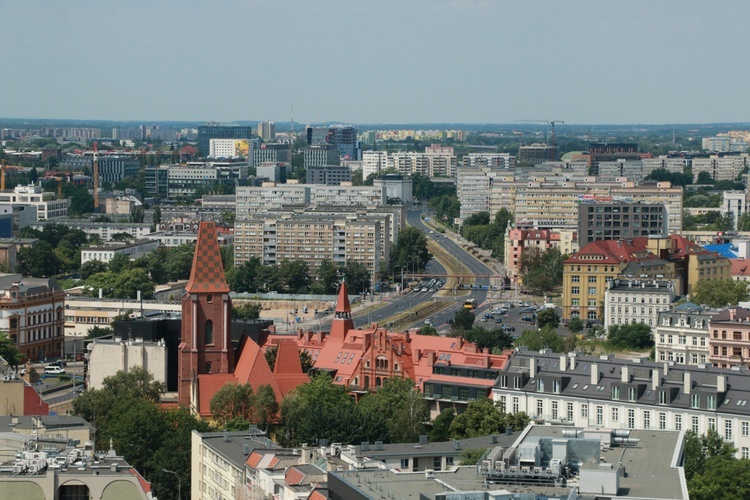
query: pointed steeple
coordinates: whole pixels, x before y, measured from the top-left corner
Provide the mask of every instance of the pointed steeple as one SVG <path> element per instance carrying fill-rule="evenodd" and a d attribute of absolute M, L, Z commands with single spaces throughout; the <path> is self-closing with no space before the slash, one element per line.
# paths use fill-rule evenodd
<path fill-rule="evenodd" d="M 190 294 L 203 293 L 226 293 L 230 291 L 226 282 L 216 232 L 215 222 L 210 221 L 204 221 L 200 223 L 190 278 L 185 290 Z"/>
<path fill-rule="evenodd" d="M 335 310 L 335 318 L 351 318 L 351 308 L 348 296 L 348 291 L 347 286 L 345 281 L 342 281 L 339 291 L 337 302 Z"/>
<path fill-rule="evenodd" d="M 351 308 L 349 300 L 347 287 L 345 281 L 342 281 L 339 291 L 338 299 L 337 301 L 329 339 L 338 341 L 343 343 L 346 337 L 347 331 L 354 329 L 354 324 L 351 315 Z"/>

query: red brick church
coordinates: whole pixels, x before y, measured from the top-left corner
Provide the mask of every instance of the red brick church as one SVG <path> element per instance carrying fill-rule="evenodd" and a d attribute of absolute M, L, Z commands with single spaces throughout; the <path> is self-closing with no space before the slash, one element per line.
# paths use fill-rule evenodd
<path fill-rule="evenodd" d="M 263 385 L 271 385 L 279 403 L 292 390 L 310 378 L 302 372 L 299 355 L 302 350 L 310 354 L 315 369 L 329 372 L 335 383 L 345 386 L 357 395 L 377 390 L 389 377 L 409 378 L 433 403 L 433 412 L 438 412 L 444 407 L 488 396 L 497 377 L 509 359 L 511 353 L 493 354 L 457 337 L 424 336 L 413 331 L 391 332 L 375 323 L 363 329 L 355 329 L 346 284 L 341 284 L 330 333 L 298 330 L 297 334 L 270 334 L 262 338 L 260 345 L 248 337 L 243 338 L 235 353 L 230 334 L 232 302 L 225 279 L 214 222 L 201 222 L 190 279 L 182 300 L 182 327 L 179 351 L 179 403 L 204 416 L 210 416 L 209 403 L 214 394 L 227 382 L 250 383 L 254 390 Z M 273 370 L 265 363 L 265 349 L 278 345 L 277 359 Z"/>

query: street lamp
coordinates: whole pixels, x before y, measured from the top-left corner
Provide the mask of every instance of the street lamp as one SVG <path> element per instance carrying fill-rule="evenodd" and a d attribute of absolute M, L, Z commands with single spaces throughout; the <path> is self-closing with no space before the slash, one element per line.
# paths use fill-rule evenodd
<path fill-rule="evenodd" d="M 175 475 L 178 479 L 178 499 L 181 499 L 181 478 L 179 474 L 173 471 L 167 469 L 163 469 L 162 468 L 163 472 Z"/>
<path fill-rule="evenodd" d="M 403 293 L 404 291 L 404 266 L 402 265 L 398 265 L 394 266 L 394 272 L 396 267 L 401 269 L 401 288 L 400 292 Z M 394 277 L 395 279 L 395 275 L 394 273 Z"/>

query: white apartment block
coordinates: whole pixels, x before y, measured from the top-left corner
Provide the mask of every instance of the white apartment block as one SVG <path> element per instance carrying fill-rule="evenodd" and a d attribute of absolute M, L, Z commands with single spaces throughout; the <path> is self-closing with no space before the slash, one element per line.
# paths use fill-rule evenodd
<path fill-rule="evenodd" d="M 722 207 L 722 213 L 731 215 L 734 229 L 738 229 L 738 223 L 740 216 L 748 212 L 748 200 L 747 191 L 724 191 L 722 196 L 723 200 Z"/>
<path fill-rule="evenodd" d="M 79 229 L 83 231 L 88 235 L 94 235 L 98 236 L 104 241 L 110 241 L 112 236 L 119 233 L 125 233 L 130 235 L 136 239 L 141 239 L 151 233 L 151 224 L 147 223 L 143 223 L 91 222 L 87 222 L 76 219 L 64 219 L 62 220 L 56 220 L 55 223 L 62 224 L 71 229 Z M 43 230 L 45 223 L 38 222 L 29 226 L 35 229 Z"/>
<path fill-rule="evenodd" d="M 362 173 L 363 179 L 367 179 L 370 175 L 379 173 L 386 170 L 387 166 L 388 153 L 385 151 L 364 151 L 362 154 Z"/>
<path fill-rule="evenodd" d="M 748 165 L 748 160 L 749 154 L 745 154 L 725 156 L 712 155 L 706 158 L 693 158 L 692 165 L 693 181 L 696 183 L 701 172 L 707 172 L 715 182 L 724 180 L 735 181 Z"/>
<path fill-rule="evenodd" d="M 669 311 L 664 311 L 659 314 L 657 325 L 653 333 L 656 351 L 655 356 L 658 361 L 680 364 L 695 365 L 708 363 L 709 349 L 708 343 L 710 320 L 718 311 L 701 307 L 691 303 L 686 302 Z"/>
<path fill-rule="evenodd" d="M 509 153 L 470 153 L 463 157 L 463 166 L 466 168 L 477 168 L 486 167 L 494 169 L 509 170 L 513 170 L 515 167 L 515 157 L 510 155 Z"/>
<path fill-rule="evenodd" d="M 459 169 L 457 177 L 457 195 L 460 202 L 460 219 L 463 221 L 475 213 L 484 212 L 490 212 L 490 200 L 491 186 L 495 173 L 487 169 L 464 168 Z"/>
<path fill-rule="evenodd" d="M 604 300 L 605 314 L 605 328 L 615 325 L 620 325 L 632 323 L 639 323 L 653 326 L 657 325 L 660 312 L 669 310 L 675 298 L 675 287 L 673 282 L 669 281 L 626 279 L 617 279 L 609 282 L 609 287 L 605 292 Z M 589 278 L 596 278 L 594 275 Z"/>
<path fill-rule="evenodd" d="M 387 169 L 395 169 L 399 174 L 406 175 L 419 174 L 431 177 L 456 177 L 457 157 L 453 154 L 439 153 L 441 152 L 432 153 L 403 152 L 390 154 L 387 158 Z"/>
<path fill-rule="evenodd" d="M 170 247 L 176 247 L 188 243 L 196 243 L 197 239 L 197 232 L 187 231 L 183 232 L 169 231 L 158 231 L 148 235 L 143 239 L 157 241 L 161 246 Z M 234 242 L 234 233 L 221 233 L 217 235 L 218 242 L 220 246 L 232 245 Z"/>
<path fill-rule="evenodd" d="M 337 265 L 352 261 L 362 264 L 372 273 L 379 273 L 381 261 L 386 262 L 389 256 L 390 242 L 386 235 L 388 231 L 382 228 L 384 217 L 352 216 L 339 217 L 320 215 L 298 214 L 252 214 L 235 224 L 235 265 L 240 265 L 252 258 L 259 258 L 264 265 L 277 265 L 286 260 L 292 261 L 299 260 L 306 262 L 313 273 L 324 259 L 330 260 Z"/>
<path fill-rule="evenodd" d="M 12 192 L 8 192 L 0 193 L 0 205 L 5 206 L 15 206 L 19 205 L 32 206 L 36 208 L 37 216 L 37 221 L 43 221 L 62 218 L 68 215 L 69 199 L 56 199 L 56 194 L 51 192 L 43 192 L 41 185 L 30 184 L 26 186 L 16 186 Z"/>
<path fill-rule="evenodd" d="M 144 239 L 133 243 L 115 242 L 111 242 L 103 246 L 94 246 L 86 247 L 81 250 L 81 264 L 95 260 L 105 263 L 109 263 L 113 259 L 115 255 L 125 255 L 132 261 L 144 256 L 149 253 L 157 249 L 160 245 L 158 240 L 154 240 Z"/>
<path fill-rule="evenodd" d="M 535 352 L 519 349 L 499 376 L 491 397 L 509 413 L 525 412 L 539 423 L 611 429 L 692 431 L 702 434 L 713 428 L 738 450 L 737 455 L 742 458 L 750 458 L 750 378 L 748 371 L 714 368 L 704 365 L 691 366 L 649 362 L 638 357 L 631 361 L 616 359 L 611 355 L 596 357 L 584 356 L 579 353 L 556 354 L 545 351 Z"/>
<path fill-rule="evenodd" d="M 263 185 L 258 187 L 238 187 L 236 191 L 236 211 L 237 221 L 246 218 L 250 213 L 261 212 L 280 208 L 286 205 L 310 205 L 310 191 L 307 186 L 300 184 L 284 184 L 278 185 L 274 183 L 263 183 Z"/>
<path fill-rule="evenodd" d="M 670 157 L 664 155 L 654 158 L 644 158 L 640 160 L 643 166 L 643 172 L 644 176 L 647 176 L 655 170 L 664 169 L 672 173 L 683 173 L 685 166 L 685 159 L 681 157 Z"/>
<path fill-rule="evenodd" d="M 643 163 L 639 160 L 622 160 L 612 161 L 599 161 L 599 180 L 609 182 L 613 182 L 620 178 L 626 178 L 630 181 L 640 182 L 648 175 L 644 173 Z"/>

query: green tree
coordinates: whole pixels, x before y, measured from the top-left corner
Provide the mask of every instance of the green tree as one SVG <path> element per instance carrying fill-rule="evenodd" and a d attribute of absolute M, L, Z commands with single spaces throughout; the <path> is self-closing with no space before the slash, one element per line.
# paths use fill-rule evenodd
<path fill-rule="evenodd" d="M 463 451 L 461 455 L 461 465 L 463 466 L 476 465 L 478 462 L 487 451 L 487 448 L 471 448 Z"/>
<path fill-rule="evenodd" d="M 258 258 L 254 257 L 238 266 L 234 266 L 231 270 L 227 271 L 226 276 L 227 283 L 232 291 L 239 293 L 248 292 L 257 292 L 260 287 L 259 276 L 260 270 L 263 266 Z"/>
<path fill-rule="evenodd" d="M 278 267 L 278 279 L 283 290 L 290 293 L 302 293 L 306 292 L 309 286 L 310 282 L 309 268 L 306 262 L 299 260 L 291 261 L 287 260 L 283 260 Z"/>
<path fill-rule="evenodd" d="M 17 271 L 25 276 L 38 277 L 50 277 L 55 275 L 61 268 L 59 260 L 54 251 L 53 247 L 46 241 L 39 241 L 32 247 L 27 247 L 19 249 L 17 255 Z"/>
<path fill-rule="evenodd" d="M 349 260 L 341 270 L 341 273 L 348 286 L 349 291 L 352 293 L 362 293 L 370 289 L 371 276 L 370 273 L 364 265 L 358 262 Z"/>
<path fill-rule="evenodd" d="M 529 418 L 525 413 L 521 412 L 513 415 L 505 413 L 502 408 L 498 408 L 490 398 L 484 398 L 469 402 L 464 412 L 456 416 L 450 427 L 451 436 L 455 439 L 460 439 L 483 436 L 505 432 L 506 427 L 511 427 L 515 430 L 520 430 L 528 426 Z"/>
<path fill-rule="evenodd" d="M 261 385 L 258 389 L 255 396 L 255 406 L 253 416 L 253 421 L 260 429 L 268 431 L 273 422 L 275 422 L 279 411 L 279 405 L 276 399 L 275 393 L 270 385 Z"/>
<path fill-rule="evenodd" d="M 131 266 L 131 262 L 129 256 L 122 254 L 115 254 L 110 261 L 108 265 L 110 272 L 117 274 L 122 272 Z"/>
<path fill-rule="evenodd" d="M 92 339 L 112 335 L 114 330 L 110 327 L 103 327 L 95 326 L 88 329 L 87 332 L 86 339 Z"/>
<path fill-rule="evenodd" d="M 538 312 L 537 317 L 537 323 L 539 328 L 543 328 L 548 325 L 552 328 L 557 328 L 560 323 L 560 318 L 555 309 L 550 308 L 546 308 Z"/>
<path fill-rule="evenodd" d="M 195 243 L 186 243 L 170 249 L 166 254 L 166 260 L 164 264 L 164 268 L 166 275 L 167 281 L 176 281 L 189 279 L 191 271 L 195 248 Z"/>
<path fill-rule="evenodd" d="M 710 185 L 714 184 L 714 180 L 708 172 L 704 171 L 700 172 L 699 173 L 697 179 L 697 184 L 706 185 Z"/>
<path fill-rule="evenodd" d="M 234 226 L 236 218 L 236 213 L 233 211 L 226 211 L 221 213 L 221 222 L 226 225 L 233 226 Z"/>
<path fill-rule="evenodd" d="M 338 289 L 339 281 L 339 273 L 340 269 L 329 259 L 325 259 L 321 261 L 317 271 L 317 279 L 313 285 L 316 293 L 325 294 L 335 294 Z"/>
<path fill-rule="evenodd" d="M 158 205 L 154 207 L 153 214 L 153 225 L 158 227 L 161 222 L 162 218 L 162 214 L 161 207 Z"/>
<path fill-rule="evenodd" d="M 615 348 L 625 349 L 644 350 L 651 348 L 654 344 L 651 333 L 651 327 L 645 324 L 633 322 L 633 323 L 618 325 L 610 325 L 608 332 L 608 344 Z"/>
<path fill-rule="evenodd" d="M 420 335 L 433 336 L 438 336 L 438 333 L 434 326 L 428 324 L 423 326 L 419 329 L 419 333 Z"/>
<path fill-rule="evenodd" d="M 313 443 L 320 439 L 328 439 L 330 443 L 335 441 L 344 443 L 355 442 L 356 435 L 346 435 L 347 423 L 352 421 L 354 414 L 354 403 L 344 387 L 333 383 L 330 375 L 326 372 L 321 372 L 310 381 L 295 388 L 281 403 L 280 427 L 276 435 L 277 440 L 284 446 L 294 446 L 304 442 Z"/>
<path fill-rule="evenodd" d="M 406 266 L 408 262 L 415 260 L 417 269 L 424 269 L 427 263 L 432 257 L 427 248 L 427 239 L 424 233 L 420 229 L 410 226 L 400 231 L 398 241 L 394 248 L 391 251 L 391 268 L 397 266 L 402 267 Z"/>
<path fill-rule="evenodd" d="M 583 322 L 580 318 L 576 317 L 570 320 L 568 324 L 568 328 L 572 333 L 576 334 L 582 331 L 584 327 L 584 323 Z"/>
<path fill-rule="evenodd" d="M 114 278 L 112 292 L 114 298 L 128 298 L 135 299 L 140 290 L 143 299 L 153 299 L 155 284 L 145 270 L 138 268 L 131 268 L 123 271 Z"/>
<path fill-rule="evenodd" d="M 705 500 L 750 498 L 750 461 L 746 459 L 741 460 L 722 456 L 709 458 L 706 462 L 705 470 L 703 474 L 693 477 L 688 483 L 689 497 L 694 500 Z"/>
<path fill-rule="evenodd" d="M 244 302 L 238 305 L 232 307 L 232 318 L 250 320 L 259 319 L 262 308 L 261 304 L 252 302 Z"/>
<path fill-rule="evenodd" d="M 550 249 L 544 252 L 534 246 L 523 250 L 519 262 L 519 271 L 522 277 L 524 287 L 536 293 L 544 293 L 552 290 L 562 284 L 562 273 L 565 256 L 561 254 L 559 250 L 555 248 Z"/>
<path fill-rule="evenodd" d="M 690 293 L 690 300 L 695 303 L 701 305 L 708 305 L 709 307 L 720 308 L 728 305 L 735 306 L 741 301 L 747 301 L 750 296 L 750 285 L 747 281 L 727 279 L 725 280 L 700 280 L 694 284 Z"/>
<path fill-rule="evenodd" d="M 124 242 L 128 242 L 136 238 L 132 235 L 128 233 L 124 232 L 119 232 L 111 235 L 110 239 L 113 241 Z"/>
<path fill-rule="evenodd" d="M 8 334 L 4 332 L 0 332 L 0 355 L 9 365 L 14 366 L 21 361 L 22 357 L 15 343 Z"/>
<path fill-rule="evenodd" d="M 554 328 L 546 327 L 539 330 L 524 330 L 520 336 L 515 342 L 515 346 L 525 346 L 530 350 L 540 350 L 546 348 L 550 349 L 554 352 L 566 352 L 568 345 L 564 338 L 559 335 Z"/>
<path fill-rule="evenodd" d="M 706 470 L 707 461 L 713 458 L 721 458 L 732 459 L 736 450 L 730 444 L 725 442 L 719 433 L 713 428 L 709 428 L 707 433 L 699 436 L 698 434 L 692 431 L 688 431 L 685 436 L 684 453 L 684 466 L 686 479 L 689 481 L 696 476 L 704 474 Z"/>
<path fill-rule="evenodd" d="M 362 408 L 367 408 L 388 415 L 387 426 L 391 442 L 417 442 L 420 435 L 424 433 L 424 422 L 429 420 L 429 408 L 422 394 L 416 389 L 412 380 L 393 377 L 386 379 L 381 387 L 374 393 L 363 398 L 358 405 Z"/>
<path fill-rule="evenodd" d="M 233 419 L 240 419 L 248 422 L 252 421 L 255 402 L 255 395 L 250 384 L 240 384 L 232 382 L 228 382 L 218 390 L 210 400 L 209 407 L 213 418 L 221 425 Z"/>
<path fill-rule="evenodd" d="M 467 308 L 461 307 L 455 312 L 453 322 L 453 328 L 460 331 L 465 331 L 469 330 L 474 326 L 475 316 L 473 312 Z"/>
<path fill-rule="evenodd" d="M 81 265 L 81 279 L 86 280 L 95 274 L 100 273 L 107 271 L 107 264 L 99 260 L 91 260 Z"/>
<path fill-rule="evenodd" d="M 463 335 L 464 339 L 470 342 L 476 343 L 479 348 L 484 349 L 495 349 L 504 350 L 510 348 L 513 344 L 513 338 L 511 335 L 500 328 L 488 329 L 480 327 L 474 327 L 465 331 Z"/>
<path fill-rule="evenodd" d="M 434 421 L 429 436 L 431 442 L 442 442 L 450 439 L 450 427 L 456 415 L 455 411 L 451 408 L 444 408 Z"/>

